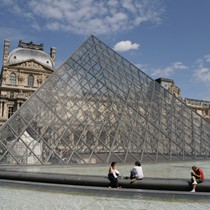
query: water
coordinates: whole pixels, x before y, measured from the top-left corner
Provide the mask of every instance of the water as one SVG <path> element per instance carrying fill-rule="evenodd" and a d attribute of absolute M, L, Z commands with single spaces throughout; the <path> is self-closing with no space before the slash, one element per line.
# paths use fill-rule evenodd
<path fill-rule="evenodd" d="M 6 186 L 0 186 L 0 210 L 72 210 L 113 210 L 111 209 L 132 210 L 172 210 L 205 210 L 210 209 L 210 199 L 205 201 L 181 200 L 162 200 L 155 198 L 151 200 L 140 198 L 136 199 L 92 196 L 87 196 L 69 193 L 58 193 L 45 190 L 34 190 L 17 188 Z M 191 162 L 185 162 L 150 164 L 143 164 L 144 173 L 146 177 L 157 177 L 180 178 L 190 178 L 191 165 L 195 165 L 201 167 L 204 171 L 206 178 L 210 180 L 210 170 L 209 161 L 198 161 L 194 162 L 190 161 Z M 29 171 L 38 172 L 77 174 L 85 174 L 92 175 L 94 174 L 103 175 L 107 174 L 108 166 L 110 165 L 104 165 L 100 166 L 94 166 L 56 167 L 37 166 L 35 167 L 14 167 L 9 170 Z M 128 175 L 132 165 L 120 164 L 117 167 L 123 175 Z"/>
<path fill-rule="evenodd" d="M 143 169 L 145 177 L 153 177 L 162 178 L 160 177 L 169 178 L 184 178 L 189 179 L 191 175 L 190 174 L 192 166 L 195 165 L 202 168 L 207 179 L 210 179 L 210 160 L 206 160 L 202 161 L 192 161 L 178 162 L 152 163 L 148 163 L 142 164 Z M 73 174 L 96 175 L 103 175 L 101 176 L 107 175 L 109 166 L 109 164 L 104 164 L 102 165 L 94 165 L 88 166 L 90 165 L 74 166 L 61 166 L 63 165 L 57 166 L 15 166 L 9 167 L 9 170 L 23 171 L 32 172 L 44 173 Z M 116 166 L 123 176 L 129 176 L 130 171 L 134 165 L 131 164 L 117 164 Z M 3 167 L 0 167 L 0 171 L 1 169 Z"/>
<path fill-rule="evenodd" d="M 110 210 L 114 209 L 129 210 L 169 210 L 188 210 L 186 209 L 194 210 L 205 210 L 210 209 L 210 202 L 191 202 L 191 203 L 183 201 L 179 202 L 175 201 L 165 201 L 151 200 L 116 198 L 89 196 L 76 195 L 56 193 L 31 191 L 32 190 L 20 190 L 4 187 L 0 187 L 0 210 Z"/>

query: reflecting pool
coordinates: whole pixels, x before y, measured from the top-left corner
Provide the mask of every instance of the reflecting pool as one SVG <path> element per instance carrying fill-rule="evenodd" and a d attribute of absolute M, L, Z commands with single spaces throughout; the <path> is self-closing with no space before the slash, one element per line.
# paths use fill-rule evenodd
<path fill-rule="evenodd" d="M 20 190 L 4 187 L 0 187 L 0 210 L 114 210 L 118 209 L 133 210 L 151 210 L 155 209 L 166 210 L 170 209 L 171 210 L 188 210 L 186 209 L 195 210 L 205 210 L 210 209 L 210 202 L 189 202 L 181 201 L 183 202 L 169 201 L 148 200 L 136 199 L 126 199 L 105 197 L 89 196 L 76 195 L 57 193 L 53 193 L 40 191 L 40 192 L 28 190 Z"/>
<path fill-rule="evenodd" d="M 0 184 L 0 210 L 72 210 L 110 210 L 114 209 L 139 210 L 158 210 L 156 209 L 165 210 L 178 210 L 205 210 L 210 209 L 210 192 L 209 195 L 209 200 L 202 201 L 186 200 L 162 200 L 155 198 L 149 200 L 145 198 L 131 198 L 133 199 L 125 198 L 108 197 L 82 195 L 80 194 L 56 192 L 42 189 L 32 189 L 17 188 Z M 204 170 L 205 175 L 208 180 L 210 177 L 210 167 L 209 161 L 190 161 L 186 162 L 167 163 L 149 164 L 143 164 L 144 173 L 146 177 L 160 177 L 177 178 L 178 173 L 180 178 L 189 178 L 192 165 L 196 165 Z M 108 165 L 94 166 L 78 166 L 60 167 L 56 166 L 50 167 L 42 166 L 28 167 L 14 167 L 7 169 L 4 167 L 0 167 L 0 170 L 7 170 L 28 171 L 38 173 L 63 173 L 68 174 L 107 175 L 108 166 Z M 117 164 L 117 167 L 123 175 L 128 175 L 132 165 Z"/>

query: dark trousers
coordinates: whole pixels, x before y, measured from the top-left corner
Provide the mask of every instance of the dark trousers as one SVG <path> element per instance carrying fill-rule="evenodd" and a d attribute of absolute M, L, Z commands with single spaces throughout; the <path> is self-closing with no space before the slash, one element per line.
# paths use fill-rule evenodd
<path fill-rule="evenodd" d="M 136 174 L 133 172 L 131 172 L 130 175 L 130 179 L 136 178 Z"/>
<path fill-rule="evenodd" d="M 114 177 L 112 173 L 110 173 L 108 174 L 108 178 L 110 181 L 111 187 L 113 188 L 117 188 L 118 186 L 118 179 Z"/>

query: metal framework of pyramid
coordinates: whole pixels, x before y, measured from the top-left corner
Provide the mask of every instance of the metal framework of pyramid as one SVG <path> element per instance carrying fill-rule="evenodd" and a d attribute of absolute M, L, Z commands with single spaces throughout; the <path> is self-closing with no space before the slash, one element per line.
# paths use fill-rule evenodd
<path fill-rule="evenodd" d="M 61 67 L 50 76 L 45 82 L 0 129 L 0 164 L 88 164 L 107 163 L 112 161 L 123 162 L 129 162 L 137 160 L 144 161 L 166 161 L 196 159 L 206 159 L 210 157 L 210 123 L 186 106 L 182 101 L 171 94 L 139 69 L 95 37 L 91 35 Z"/>

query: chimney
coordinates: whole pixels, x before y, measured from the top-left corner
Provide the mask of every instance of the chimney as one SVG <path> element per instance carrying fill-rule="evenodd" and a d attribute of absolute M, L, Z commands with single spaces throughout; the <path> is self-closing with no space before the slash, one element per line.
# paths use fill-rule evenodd
<path fill-rule="evenodd" d="M 10 42 L 9 40 L 4 40 L 4 46 L 3 59 L 3 63 L 5 64 L 7 62 L 9 54 L 9 50 Z"/>
<path fill-rule="evenodd" d="M 54 67 L 55 67 L 56 51 L 56 48 L 53 48 L 53 46 L 50 50 L 50 55 L 52 59 Z"/>

